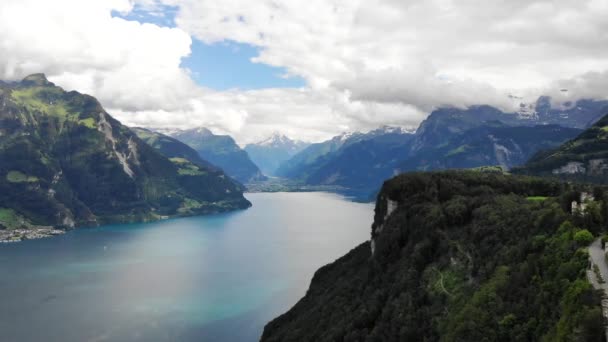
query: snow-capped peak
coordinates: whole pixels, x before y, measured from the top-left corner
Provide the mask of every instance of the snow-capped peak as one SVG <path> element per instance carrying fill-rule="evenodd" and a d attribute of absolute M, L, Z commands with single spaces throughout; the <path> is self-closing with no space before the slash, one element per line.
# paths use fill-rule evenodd
<path fill-rule="evenodd" d="M 354 134 L 354 132 L 345 132 L 340 135 L 339 136 L 340 141 L 344 142 L 345 141 L 351 138 Z"/>
<path fill-rule="evenodd" d="M 273 146 L 289 144 L 294 143 L 291 139 L 284 135 L 278 132 L 274 132 L 271 136 L 257 143 L 257 145 L 264 146 Z"/>

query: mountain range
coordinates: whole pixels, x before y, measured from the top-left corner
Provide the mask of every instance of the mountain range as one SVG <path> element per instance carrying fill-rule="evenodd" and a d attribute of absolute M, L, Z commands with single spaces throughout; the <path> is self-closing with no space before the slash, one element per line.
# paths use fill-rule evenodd
<path fill-rule="evenodd" d="M 276 176 L 276 172 L 280 165 L 308 146 L 309 144 L 305 142 L 290 139 L 289 137 L 279 133 L 274 133 L 273 135 L 256 143 L 246 145 L 244 149 L 249 155 L 251 159 L 261 170 L 266 176 Z"/>
<path fill-rule="evenodd" d="M 555 108 L 551 107 L 550 98 L 542 97 L 525 113 L 508 113 L 487 105 L 472 106 L 468 108 L 441 108 L 434 111 L 422 122 L 417 131 L 413 134 L 395 128 L 385 127 L 366 133 L 343 134 L 321 143 L 313 144 L 282 164 L 277 171 L 278 176 L 312 185 L 337 185 L 350 189 L 363 196 L 375 193 L 386 178 L 405 171 L 424 171 L 454 168 L 472 168 L 486 166 L 500 166 L 504 171 L 523 164 L 538 151 L 554 148 L 579 134 L 603 114 L 603 110 L 608 109 L 608 101 L 582 100 Z"/>
<path fill-rule="evenodd" d="M 0 84 L 0 227 L 9 229 L 42 226 L 68 228 L 114 222 L 146 221 L 166 217 L 220 212 L 249 207 L 250 203 L 243 197 L 242 187 L 233 181 L 220 170 L 200 159 L 188 160 L 193 157 L 190 151 L 185 154 L 174 154 L 168 151 L 187 147 L 174 141 L 171 148 L 148 145 L 127 127 L 123 125 L 106 112 L 95 98 L 73 91 L 67 92 L 48 81 L 43 74 L 34 74 L 18 82 Z"/>
<path fill-rule="evenodd" d="M 393 176 L 399 162 L 407 157 L 410 142 L 413 138 L 412 134 L 396 127 L 385 126 L 367 133 L 359 133 L 343 134 L 321 143 L 312 144 L 294 157 L 286 162 L 278 169 L 277 174 L 286 178 L 300 180 L 307 184 L 322 185 L 336 185 L 354 190 L 353 195 L 357 195 L 362 191 L 366 196 L 370 193 L 369 189 L 380 186 L 382 180 Z"/>

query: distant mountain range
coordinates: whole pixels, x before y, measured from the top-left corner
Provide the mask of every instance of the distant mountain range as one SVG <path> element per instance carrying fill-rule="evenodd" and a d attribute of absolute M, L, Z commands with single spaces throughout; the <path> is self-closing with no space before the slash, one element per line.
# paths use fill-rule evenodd
<path fill-rule="evenodd" d="M 493 107 L 484 105 L 474 106 L 465 109 L 453 108 L 440 108 L 431 113 L 414 134 L 402 131 L 397 128 L 385 127 L 366 133 L 356 133 L 342 134 L 324 142 L 311 145 L 282 164 L 275 174 L 293 180 L 298 180 L 310 185 L 336 185 L 352 189 L 362 194 L 376 191 L 385 179 L 404 171 L 423 171 L 454 168 L 472 168 L 484 166 L 498 166 L 509 169 L 523 164 L 538 151 L 553 148 L 576 136 L 608 110 L 608 101 L 581 100 L 574 103 L 568 103 L 558 108 L 552 108 L 547 97 L 541 97 L 534 106 L 527 107 L 525 113 L 507 113 Z"/>
<path fill-rule="evenodd" d="M 147 144 L 128 128 L 110 116 L 95 98 L 73 91 L 67 92 L 51 83 L 41 74 L 27 76 L 22 82 L 0 84 L 0 229 L 31 228 L 39 226 L 72 227 L 110 222 L 125 222 L 156 219 L 164 217 L 218 212 L 247 207 L 251 204 L 243 197 L 242 187 L 204 160 L 194 158 L 192 151 L 178 152 L 186 147 L 173 140 L 171 148 L 163 142 Z"/>
<path fill-rule="evenodd" d="M 608 110 L 608 101 L 603 100 L 583 99 L 575 101 L 568 101 L 558 105 L 553 105 L 550 97 L 541 95 L 533 106 L 528 105 L 525 116 L 521 111 L 517 113 L 520 120 L 528 121 L 531 124 L 535 125 L 554 124 L 569 127 L 583 129 L 588 127 L 601 118 Z M 526 105 L 522 104 L 525 108 Z"/>
<path fill-rule="evenodd" d="M 266 176 L 275 176 L 276 172 L 280 165 L 308 146 L 309 143 L 293 140 L 282 134 L 278 133 L 274 133 L 273 135 L 259 142 L 246 145 L 244 149 L 249 155 L 252 160 L 262 171 Z"/>
<path fill-rule="evenodd" d="M 277 171 L 278 175 L 286 178 L 300 180 L 307 184 L 322 185 L 336 185 L 366 192 L 371 188 L 379 186 L 384 179 L 393 176 L 399 162 L 407 157 L 410 143 L 414 135 L 395 127 L 383 127 L 366 133 L 359 133 L 343 134 L 324 142 L 311 145 L 283 164 Z"/>
<path fill-rule="evenodd" d="M 508 113 L 487 105 L 472 106 L 466 109 L 452 108 L 441 108 L 434 111 L 421 123 L 416 133 L 416 138 L 412 145 L 411 151 L 415 152 L 423 148 L 436 147 L 446 144 L 457 134 L 462 134 L 470 129 L 490 124 L 497 121 L 509 126 L 524 126 L 557 125 L 564 127 L 582 129 L 589 127 L 603 116 L 608 110 L 608 101 L 582 100 L 572 103 L 568 103 L 557 108 L 552 108 L 549 97 L 540 97 L 531 111 L 523 115 L 519 113 Z"/>
<path fill-rule="evenodd" d="M 230 176 L 243 184 L 254 181 L 264 180 L 266 178 L 258 167 L 250 158 L 247 152 L 240 148 L 236 143 L 233 138 L 227 135 L 216 135 L 206 128 L 202 127 L 184 130 L 157 130 L 170 136 L 186 144 L 194 149 L 201 157 L 225 171 Z"/>

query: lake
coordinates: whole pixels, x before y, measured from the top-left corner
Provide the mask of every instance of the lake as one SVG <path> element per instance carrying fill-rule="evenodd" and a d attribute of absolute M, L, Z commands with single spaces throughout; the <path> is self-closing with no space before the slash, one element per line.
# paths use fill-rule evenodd
<path fill-rule="evenodd" d="M 334 260 L 369 238 L 374 205 L 351 202 L 337 195 L 325 193 L 260 193 L 245 195 L 254 205 L 250 209 L 227 214 L 174 219 L 144 224 L 125 224 L 75 230 L 58 237 L 0 245 L 0 341 L 257 341 L 267 321 L 288 310 L 304 295 L 314 272 L 320 267 Z"/>

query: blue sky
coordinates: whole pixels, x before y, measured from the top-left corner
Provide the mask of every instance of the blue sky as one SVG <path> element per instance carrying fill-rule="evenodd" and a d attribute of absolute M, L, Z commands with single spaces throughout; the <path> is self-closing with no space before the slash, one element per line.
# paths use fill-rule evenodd
<path fill-rule="evenodd" d="M 182 66 L 191 70 L 193 80 L 201 86 L 221 91 L 236 88 L 244 90 L 271 88 L 292 88 L 305 86 L 305 81 L 299 77 L 283 77 L 288 72 L 283 68 L 275 67 L 260 63 L 254 63 L 250 60 L 259 55 L 259 48 L 248 44 L 244 44 L 232 41 L 225 41 L 212 44 L 204 43 L 192 37 L 191 55 L 182 60 Z M 174 19 L 178 9 L 171 6 L 159 6 L 155 10 L 145 9 L 138 5 L 126 15 L 115 12 L 113 16 L 145 23 L 152 23 L 160 26 L 175 27 Z"/>

